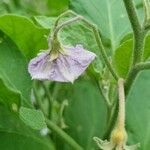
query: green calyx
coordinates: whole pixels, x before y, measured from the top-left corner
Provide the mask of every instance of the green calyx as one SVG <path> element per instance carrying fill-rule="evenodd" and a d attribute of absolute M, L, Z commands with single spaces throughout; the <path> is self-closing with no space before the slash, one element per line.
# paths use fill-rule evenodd
<path fill-rule="evenodd" d="M 56 37 L 52 38 L 52 39 L 50 43 L 50 49 L 49 47 L 50 51 L 50 61 L 52 61 L 56 59 L 57 59 L 57 58 L 61 52 L 61 54 L 65 54 L 64 50 L 60 42 L 57 37 Z"/>

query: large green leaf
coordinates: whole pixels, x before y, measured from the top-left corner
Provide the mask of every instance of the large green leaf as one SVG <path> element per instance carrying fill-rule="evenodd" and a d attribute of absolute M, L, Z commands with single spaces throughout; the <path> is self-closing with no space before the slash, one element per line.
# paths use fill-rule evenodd
<path fill-rule="evenodd" d="M 2 90 L 3 88 L 7 89 L 7 92 L 10 88 L 10 92 L 8 92 L 8 96 L 10 93 L 10 96 L 12 95 L 12 91 L 14 91 L 14 95 L 15 95 L 18 97 L 15 93 L 19 94 L 23 101 L 21 102 L 30 103 L 30 99 L 31 85 L 31 80 L 28 73 L 27 72 L 27 63 L 25 58 L 21 53 L 17 47 L 11 40 L 4 36 L 1 36 L 2 40 L 0 44 L 0 79 L 4 82 L 1 82 L 0 86 L 2 87 L 1 92 L 0 95 L 1 99 L 8 101 L 7 97 L 6 96 L 6 91 L 4 90 Z M 12 100 L 13 102 L 13 98 L 15 102 L 15 97 L 12 97 L 11 97 L 8 99 L 12 98 L 11 102 Z M 8 87 L 5 87 L 6 86 Z"/>
<path fill-rule="evenodd" d="M 131 90 L 127 99 L 126 111 L 127 115 L 126 126 L 128 131 L 129 137 L 129 138 L 128 142 L 133 144 L 138 142 L 141 143 L 141 147 L 140 150 L 148 150 L 150 147 L 150 93 L 149 89 L 150 85 L 150 71 L 144 71 L 140 73 L 140 74 L 137 78 Z"/>
<path fill-rule="evenodd" d="M 70 3 L 70 8 L 78 13 L 82 15 L 94 23 L 98 26 L 102 34 L 103 35 L 107 38 L 110 39 L 112 49 L 116 50 L 115 49 L 118 45 L 120 41 L 127 33 L 127 32 L 131 31 L 130 23 L 129 22 L 125 8 L 122 0 L 79 0 L 70 0 L 71 4 Z M 140 8 L 140 17 L 142 21 L 142 13 Z M 140 0 L 136 1 L 138 3 L 139 1 Z"/>
<path fill-rule="evenodd" d="M 113 65 L 117 72 L 120 77 L 124 77 L 125 78 L 129 70 L 131 62 L 131 57 L 133 46 L 133 40 L 129 40 L 125 42 L 117 48 L 114 54 L 113 59 Z"/>
<path fill-rule="evenodd" d="M 41 111 L 27 108 L 25 107 L 21 107 L 20 110 L 20 116 L 21 120 L 32 128 L 38 130 L 46 127 L 45 119 L 43 113 Z"/>
<path fill-rule="evenodd" d="M 74 85 L 65 85 L 57 92 L 59 93 L 57 96 L 59 100 L 63 100 L 67 99 L 69 103 L 68 107 L 66 107 L 65 112 L 65 122 L 68 127 L 66 130 L 80 145 L 84 147 L 84 149 L 91 150 L 94 146 L 95 142 L 94 144 L 93 137 L 95 136 L 102 137 L 105 131 L 106 119 L 107 115 L 106 114 L 106 106 L 103 98 L 99 92 L 97 87 L 91 82 L 87 80 L 79 80 L 74 83 Z M 64 150 L 68 149 L 64 148 Z"/>
<path fill-rule="evenodd" d="M 7 111 L 4 107 L 0 106 L 0 145 L 0 149 L 5 150 L 28 150 L 26 149 L 33 150 L 54 150 L 53 144 L 52 143 L 50 139 L 49 140 L 45 137 L 39 136 L 41 135 L 37 132 L 33 130 L 28 127 L 19 119 L 18 115 L 12 112 Z"/>
<path fill-rule="evenodd" d="M 41 16 L 35 16 L 34 18 L 37 23 L 37 24 L 46 29 L 52 29 L 55 23 L 57 17 L 53 17 Z"/>
<path fill-rule="evenodd" d="M 0 16 L 0 30 L 1 30 L 5 33 L 16 43 L 19 48 L 27 58 L 31 58 L 31 57 L 35 56 L 40 49 L 44 49 L 47 48 L 47 41 L 45 37 L 43 36 L 48 34 L 48 30 L 41 28 L 40 28 L 33 24 L 33 22 L 27 18 L 22 16 L 10 15 L 3 15 L 5 16 Z"/>

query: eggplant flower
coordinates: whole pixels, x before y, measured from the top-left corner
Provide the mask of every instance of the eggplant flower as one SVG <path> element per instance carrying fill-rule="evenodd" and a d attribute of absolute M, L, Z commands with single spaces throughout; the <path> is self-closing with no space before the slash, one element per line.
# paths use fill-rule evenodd
<path fill-rule="evenodd" d="M 49 80 L 63 82 L 71 82 L 73 83 L 75 79 L 77 79 L 86 69 L 96 56 L 93 52 L 88 51 L 84 49 L 82 45 L 77 45 L 74 47 L 63 47 L 63 50 L 59 51 L 60 50 L 52 51 L 47 50 L 40 53 L 34 58 L 29 62 L 28 69 L 29 72 L 32 77 L 32 79 L 45 80 Z"/>

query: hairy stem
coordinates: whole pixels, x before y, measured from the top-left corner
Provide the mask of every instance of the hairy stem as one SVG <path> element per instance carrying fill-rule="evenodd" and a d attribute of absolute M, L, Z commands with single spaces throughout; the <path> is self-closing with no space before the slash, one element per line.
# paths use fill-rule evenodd
<path fill-rule="evenodd" d="M 145 70 L 150 69 L 150 62 L 145 62 L 147 63 L 140 63 L 134 66 L 130 71 L 126 80 L 125 85 L 125 92 L 127 96 L 129 92 L 133 82 L 134 82 L 135 79 L 137 75 L 141 70 Z"/>
<path fill-rule="evenodd" d="M 81 16 L 77 16 L 75 17 L 70 19 L 57 26 L 54 31 L 53 36 L 55 38 L 56 38 L 58 33 L 60 30 L 61 29 L 66 26 L 75 22 L 79 20 L 81 20 L 82 17 Z"/>
<path fill-rule="evenodd" d="M 75 150 L 83 150 L 83 148 L 71 137 L 65 132 L 54 123 L 50 120 L 46 117 L 48 117 L 46 113 L 45 114 L 45 110 L 42 104 L 41 99 L 39 95 L 37 90 L 35 89 L 38 87 L 34 86 L 34 91 L 35 97 L 40 109 L 43 113 L 45 117 L 46 123 L 48 127 L 49 128 L 59 135 L 59 137 L 60 137 L 67 143 Z M 36 85 L 36 80 L 35 83 Z"/>
<path fill-rule="evenodd" d="M 38 94 L 39 92 L 37 89 L 37 83 L 38 85 L 37 81 L 34 81 L 33 84 L 33 92 L 38 106 L 46 117 L 47 115 L 47 114 L 43 106 L 40 95 Z"/>
<path fill-rule="evenodd" d="M 51 121 L 48 119 L 46 119 L 46 123 L 48 127 L 54 131 L 55 133 L 59 135 L 59 137 L 60 137 L 67 143 L 75 150 L 83 150 L 83 148 L 75 141 L 73 140 L 75 139 L 73 139 L 65 132 L 56 125 Z"/>
<path fill-rule="evenodd" d="M 127 11 L 130 22 L 133 30 L 134 36 L 134 43 L 133 58 L 133 67 L 136 63 L 141 62 L 143 53 L 143 48 L 144 38 L 144 34 L 141 26 L 137 15 L 135 6 L 133 0 L 123 0 Z"/>
<path fill-rule="evenodd" d="M 48 102 L 49 103 L 48 106 L 49 104 L 48 112 L 49 110 L 48 114 L 48 118 L 51 118 L 52 105 L 53 99 L 52 101 L 52 96 L 49 89 L 45 84 L 44 82 L 41 82 L 41 84 L 45 92 L 46 98 L 47 96 Z"/>
<path fill-rule="evenodd" d="M 118 120 L 118 125 L 117 123 L 118 127 L 118 128 L 123 129 L 124 129 L 125 121 L 125 98 L 124 85 L 124 81 L 121 77 L 118 81 L 118 93 L 119 97 L 118 95 L 119 99 L 119 105 Z"/>
<path fill-rule="evenodd" d="M 134 3 L 134 1 L 132 0 L 123 0 L 124 2 L 124 4 L 126 8 L 131 25 L 133 30 L 134 36 L 134 45 L 132 57 L 132 62 L 131 67 L 127 76 L 125 83 L 125 92 L 127 96 L 128 94 L 132 84 L 136 77 L 139 71 L 136 65 L 141 62 L 142 62 L 143 56 L 143 51 L 145 36 L 147 32 L 143 27 L 142 28 L 138 18 L 136 10 Z"/>
<path fill-rule="evenodd" d="M 70 10 L 67 10 L 67 11 L 58 16 L 57 20 L 56 20 L 54 25 L 54 29 L 58 26 L 59 22 L 62 18 L 70 15 L 72 16 L 76 16 L 78 15 L 74 12 Z"/>

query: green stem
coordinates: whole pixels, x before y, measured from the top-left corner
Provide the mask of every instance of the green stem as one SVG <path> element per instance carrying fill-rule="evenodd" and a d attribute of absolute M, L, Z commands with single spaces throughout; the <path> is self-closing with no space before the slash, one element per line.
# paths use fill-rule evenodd
<path fill-rule="evenodd" d="M 98 28 L 97 30 L 96 27 L 93 27 L 93 29 L 96 41 L 101 52 L 102 58 L 103 58 L 106 65 L 111 73 L 115 80 L 118 80 L 118 76 L 110 63 L 107 55 L 104 47 L 102 43 L 102 42 Z"/>
<path fill-rule="evenodd" d="M 66 26 L 75 22 L 79 20 L 81 20 L 82 17 L 81 16 L 77 16 L 75 17 L 70 19 L 57 26 L 54 30 L 53 37 L 54 39 L 57 38 L 57 35 L 60 30 L 61 29 Z"/>
<path fill-rule="evenodd" d="M 134 36 L 134 43 L 133 58 L 133 66 L 137 63 L 141 62 L 142 60 L 143 51 L 144 35 L 143 31 L 141 26 L 137 15 L 135 6 L 133 0 L 123 0 L 127 11 L 130 22 L 133 30 Z"/>
<path fill-rule="evenodd" d="M 49 118 L 51 118 L 52 104 L 52 96 L 49 89 L 45 84 L 44 82 L 41 82 L 43 88 L 45 92 L 45 94 L 48 100 L 49 105 L 48 112 L 49 110 L 48 117 Z"/>
<path fill-rule="evenodd" d="M 54 123 L 50 120 L 47 118 L 47 114 L 46 114 L 42 104 L 41 101 L 39 94 L 38 96 L 38 91 L 35 89 L 37 88 L 36 85 L 37 84 L 35 80 L 34 85 L 34 92 L 37 103 L 38 103 L 39 107 L 43 113 L 44 114 L 46 123 L 49 128 L 59 135 L 59 137 L 60 137 L 67 143 L 75 150 L 83 150 L 83 148 L 71 137 L 65 132 Z"/>
<path fill-rule="evenodd" d="M 135 6 L 133 0 L 123 0 L 124 2 L 125 7 L 127 11 L 130 22 L 133 30 L 134 34 L 138 34 L 141 30 L 141 27 L 138 17 Z"/>
<path fill-rule="evenodd" d="M 127 96 L 133 83 L 138 73 L 142 70 L 150 69 L 150 62 L 145 62 L 147 63 L 140 63 L 138 64 L 134 67 L 133 67 L 129 73 L 125 83 L 125 92 Z"/>
<path fill-rule="evenodd" d="M 56 38 L 58 33 L 60 30 L 61 29 L 66 26 L 80 20 L 81 21 L 85 23 L 88 27 L 92 28 L 92 29 L 94 33 L 95 38 L 101 53 L 102 57 L 104 60 L 106 65 L 111 73 L 115 80 L 118 80 L 118 76 L 110 63 L 104 47 L 102 42 L 98 28 L 96 27 L 88 21 L 81 16 L 76 15 L 78 16 L 76 17 L 75 17 L 63 23 L 56 27 L 55 31 L 54 32 L 54 39 Z"/>
<path fill-rule="evenodd" d="M 125 92 L 127 96 L 133 83 L 139 71 L 145 69 L 150 69 L 150 63 L 140 63 L 142 60 L 143 50 L 145 37 L 150 28 L 148 26 L 148 29 L 145 25 L 146 22 L 144 22 L 144 26 L 142 29 L 140 23 L 137 16 L 136 10 L 134 6 L 133 0 L 124 0 L 124 4 L 125 4 L 128 15 L 133 29 L 134 35 L 134 45 L 133 60 L 133 64 L 130 70 L 126 79 L 125 86 Z M 148 16 L 149 18 L 149 13 L 148 15 L 146 11 L 145 12 L 145 20 Z M 146 3 L 143 4 L 147 5 Z M 145 0 L 143 1 L 146 2 Z"/>
<path fill-rule="evenodd" d="M 56 20 L 54 25 L 54 29 L 58 26 L 60 19 L 66 16 L 72 15 L 73 16 L 77 16 L 77 14 L 70 10 L 67 10 L 67 11 L 58 16 L 57 20 Z"/>
<path fill-rule="evenodd" d="M 39 107 L 45 116 L 47 116 L 47 113 L 46 113 L 42 103 L 41 100 L 41 99 L 38 93 L 40 92 L 37 90 L 37 83 L 38 85 L 37 81 L 34 81 L 33 84 L 33 92 L 37 103 Z"/>
<path fill-rule="evenodd" d="M 48 127 L 54 131 L 55 133 L 59 135 L 59 137 L 60 137 L 66 142 L 75 150 L 83 150 L 83 148 L 79 145 L 77 145 L 79 144 L 75 142 L 74 139 L 71 138 L 67 133 L 62 130 L 51 121 L 47 119 L 46 118 L 46 123 Z"/>
<path fill-rule="evenodd" d="M 144 63 L 140 63 L 135 66 L 136 70 L 140 71 L 143 70 L 150 69 L 150 62 L 146 62 Z"/>

